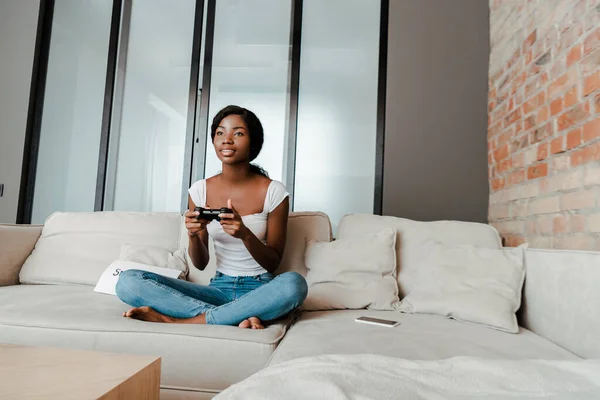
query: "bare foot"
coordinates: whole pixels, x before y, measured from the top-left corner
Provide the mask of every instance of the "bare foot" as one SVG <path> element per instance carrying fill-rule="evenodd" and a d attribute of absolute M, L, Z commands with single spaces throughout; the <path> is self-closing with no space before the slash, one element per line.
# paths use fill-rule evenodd
<path fill-rule="evenodd" d="M 123 316 L 135 319 L 151 322 L 173 323 L 186 324 L 206 324 L 206 318 L 204 313 L 191 318 L 175 318 L 162 314 L 147 306 L 143 306 L 141 307 L 131 308 L 131 309 L 123 313 Z"/>
<path fill-rule="evenodd" d="M 264 329 L 264 327 L 261 322 L 257 317 L 251 317 L 241 322 L 238 326 L 241 328 L 248 329 L 248 328 L 255 329 Z"/>
<path fill-rule="evenodd" d="M 144 321 L 153 322 L 171 323 L 175 322 L 175 319 L 162 314 L 147 306 L 132 308 L 124 313 L 123 316 Z"/>

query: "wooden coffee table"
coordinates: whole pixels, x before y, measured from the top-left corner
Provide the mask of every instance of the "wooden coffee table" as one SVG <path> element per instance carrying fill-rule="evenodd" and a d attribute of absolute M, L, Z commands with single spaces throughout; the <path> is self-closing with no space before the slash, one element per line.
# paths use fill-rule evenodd
<path fill-rule="evenodd" d="M 101 399 L 105 400 L 120 399 L 159 399 L 161 359 L 159 357 L 118 354 L 50 348 L 43 348 L 6 345 L 0 345 L 0 400 L 55 399 Z"/>

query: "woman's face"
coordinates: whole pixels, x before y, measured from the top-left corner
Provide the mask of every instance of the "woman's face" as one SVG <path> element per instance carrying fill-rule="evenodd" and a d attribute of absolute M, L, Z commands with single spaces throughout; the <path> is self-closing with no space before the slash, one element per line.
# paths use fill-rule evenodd
<path fill-rule="evenodd" d="M 221 120 L 215 134 L 213 142 L 218 158 L 225 164 L 233 164 L 249 161 L 250 147 L 250 138 L 247 126 L 243 119 L 238 115 L 230 115 Z"/>

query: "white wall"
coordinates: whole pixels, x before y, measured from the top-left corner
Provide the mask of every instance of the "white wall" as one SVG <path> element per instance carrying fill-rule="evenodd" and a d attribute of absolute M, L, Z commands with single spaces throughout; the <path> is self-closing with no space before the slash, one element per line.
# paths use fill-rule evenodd
<path fill-rule="evenodd" d="M 14 223 L 16 219 L 21 174 L 23 151 L 27 119 L 30 88 L 40 0 L 7 0 L 0 2 L 0 176 L 0 182 L 5 184 L 4 196 L 0 198 L 0 223 Z"/>

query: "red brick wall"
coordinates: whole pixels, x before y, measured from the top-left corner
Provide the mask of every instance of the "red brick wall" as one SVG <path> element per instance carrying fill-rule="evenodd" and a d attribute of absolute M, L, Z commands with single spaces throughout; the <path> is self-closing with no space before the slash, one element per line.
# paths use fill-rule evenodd
<path fill-rule="evenodd" d="M 490 193 L 489 222 L 499 230 L 509 246 L 529 242 L 531 247 L 548 248 L 593 249 L 600 250 L 600 0 L 490 0 L 491 47 L 489 77 L 488 118 L 488 154 Z"/>

